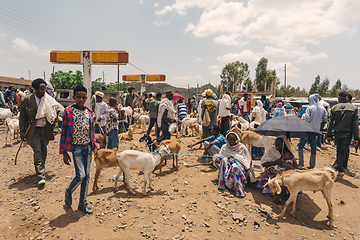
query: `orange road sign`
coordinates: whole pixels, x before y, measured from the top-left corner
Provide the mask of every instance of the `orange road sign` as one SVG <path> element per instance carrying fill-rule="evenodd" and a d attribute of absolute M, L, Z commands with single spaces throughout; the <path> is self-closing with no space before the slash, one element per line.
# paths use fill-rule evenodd
<path fill-rule="evenodd" d="M 106 51 L 98 51 L 100 52 L 93 51 L 92 54 L 92 63 L 95 64 L 106 64 L 106 65 L 110 64 L 114 64 L 118 65 L 119 64 L 127 64 L 129 61 L 129 54 L 126 52 L 120 52 L 116 51 L 112 52 Z"/>
<path fill-rule="evenodd" d="M 166 80 L 166 76 L 164 75 L 146 75 L 146 81 L 164 81 Z"/>
<path fill-rule="evenodd" d="M 90 51 L 91 57 L 91 64 L 117 65 L 124 65 L 128 63 L 129 61 L 129 53 L 124 51 Z M 50 62 L 55 63 L 81 64 L 83 63 L 83 59 L 81 58 L 82 52 L 83 51 L 54 51 L 50 52 Z"/>
<path fill-rule="evenodd" d="M 123 75 L 123 81 L 140 81 L 140 75 Z"/>
<path fill-rule="evenodd" d="M 81 52 L 77 52 L 73 51 L 74 52 L 68 52 L 63 51 L 59 52 L 50 52 L 50 62 L 57 63 L 66 63 L 77 64 L 81 64 Z"/>

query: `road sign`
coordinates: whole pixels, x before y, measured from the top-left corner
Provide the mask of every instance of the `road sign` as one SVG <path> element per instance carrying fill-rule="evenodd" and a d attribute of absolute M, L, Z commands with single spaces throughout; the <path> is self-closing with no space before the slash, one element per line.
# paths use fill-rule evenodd
<path fill-rule="evenodd" d="M 166 80 L 166 76 L 164 75 L 146 75 L 146 81 L 164 81 Z"/>
<path fill-rule="evenodd" d="M 123 81 L 140 81 L 140 75 L 123 75 Z"/>
<path fill-rule="evenodd" d="M 128 63 L 129 61 L 129 53 L 128 53 L 124 51 L 90 51 L 91 59 L 91 64 L 117 65 L 124 65 Z M 50 53 L 50 62 L 55 63 L 81 64 L 83 64 L 83 60 L 81 57 L 82 51 L 53 51 L 51 52 Z"/>

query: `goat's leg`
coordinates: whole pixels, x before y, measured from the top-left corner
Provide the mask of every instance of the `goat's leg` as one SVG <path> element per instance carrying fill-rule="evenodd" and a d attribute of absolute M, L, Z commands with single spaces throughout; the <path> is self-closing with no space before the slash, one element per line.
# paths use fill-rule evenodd
<path fill-rule="evenodd" d="M 174 155 L 172 155 L 173 159 L 173 168 L 175 168 L 175 164 L 176 158 L 175 160 L 176 156 Z"/>
<path fill-rule="evenodd" d="M 117 185 L 118 179 L 122 173 L 123 171 L 121 167 L 119 169 L 119 173 L 117 175 L 115 179 L 115 189 L 114 189 L 116 193 L 117 189 Z"/>
<path fill-rule="evenodd" d="M 152 176 L 150 171 L 149 176 L 149 187 L 152 192 L 154 189 L 152 186 Z"/>
<path fill-rule="evenodd" d="M 176 157 L 176 169 L 179 170 L 178 163 L 178 155 L 174 156 Z"/>
<path fill-rule="evenodd" d="M 130 168 L 126 168 L 128 169 L 124 169 L 125 175 L 125 181 L 128 188 L 130 192 L 134 195 L 136 194 L 135 192 L 131 187 L 129 183 Z M 118 177 L 121 175 L 117 176 Z"/>
<path fill-rule="evenodd" d="M 98 184 L 98 178 L 101 172 L 102 168 L 101 168 L 97 166 L 95 174 L 94 182 L 93 187 L 93 192 L 96 193 L 96 192 L 99 188 L 97 182 Z"/>
<path fill-rule="evenodd" d="M 325 190 L 322 190 L 322 193 L 327 202 L 329 211 L 329 213 L 327 217 L 330 219 L 330 227 L 333 227 L 334 226 L 333 219 L 333 208 L 331 200 L 331 187 L 329 191 L 327 187 Z"/>
<path fill-rule="evenodd" d="M 160 161 L 159 166 L 160 175 L 162 175 L 162 164 L 165 160 L 166 156 L 163 156 Z"/>
<path fill-rule="evenodd" d="M 144 184 L 143 191 L 143 195 L 146 196 L 146 187 L 148 176 L 148 172 L 146 171 L 144 171 Z"/>
<path fill-rule="evenodd" d="M 296 209 L 296 204 L 298 193 L 298 191 L 295 195 L 295 200 L 294 198 L 292 210 L 290 213 L 293 217 L 294 216 Z"/>
<path fill-rule="evenodd" d="M 10 131 L 10 146 L 13 146 L 14 132 L 12 131 Z"/>
<path fill-rule="evenodd" d="M 278 218 L 281 219 L 283 218 L 287 208 L 290 203 L 293 202 L 297 195 L 297 194 L 290 193 L 290 196 L 288 200 L 286 201 L 283 209 L 279 215 Z"/>

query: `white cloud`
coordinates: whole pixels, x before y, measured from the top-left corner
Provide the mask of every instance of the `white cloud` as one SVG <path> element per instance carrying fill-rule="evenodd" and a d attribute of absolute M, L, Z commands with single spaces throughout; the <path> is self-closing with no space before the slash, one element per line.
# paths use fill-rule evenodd
<path fill-rule="evenodd" d="M 156 8 L 160 7 L 159 6 L 159 3 L 154 3 L 153 7 Z"/>
<path fill-rule="evenodd" d="M 200 57 L 197 58 L 193 61 L 200 62 L 204 60 Z"/>
<path fill-rule="evenodd" d="M 37 46 L 29 44 L 26 40 L 19 38 L 15 38 L 12 42 L 12 48 L 22 51 L 27 52 L 32 52 L 38 55 L 44 56 L 49 54 L 50 50 L 43 49 L 39 49 Z"/>
<path fill-rule="evenodd" d="M 262 56 L 263 58 L 263 54 L 261 53 L 254 53 L 253 51 L 249 50 L 245 50 L 240 53 L 229 53 L 222 56 L 220 56 L 216 58 L 220 63 L 224 65 L 228 63 L 237 61 L 244 62 L 250 64 L 257 63 Z"/>
<path fill-rule="evenodd" d="M 169 25 L 170 23 L 170 21 L 154 21 L 154 23 L 156 26 Z"/>
<path fill-rule="evenodd" d="M 5 37 L 8 36 L 4 33 L 0 33 L 0 39 L 5 39 Z"/>
<path fill-rule="evenodd" d="M 195 8 L 206 9 L 204 10 L 210 9 L 214 7 L 220 3 L 224 1 L 222 0 L 195 0 L 197 1 L 191 0 L 176 0 L 175 4 L 165 6 L 162 10 L 156 11 L 157 16 L 158 15 L 163 15 L 169 13 L 174 12 L 180 15 L 186 15 L 186 10 L 190 9 L 191 8 Z"/>
<path fill-rule="evenodd" d="M 268 46 L 264 48 L 264 54 L 267 58 L 290 59 L 294 59 L 298 63 L 309 63 L 317 59 L 322 59 L 327 58 L 327 55 L 324 53 L 311 54 L 309 51 L 296 49 L 288 49 L 282 48 L 268 47 Z"/>

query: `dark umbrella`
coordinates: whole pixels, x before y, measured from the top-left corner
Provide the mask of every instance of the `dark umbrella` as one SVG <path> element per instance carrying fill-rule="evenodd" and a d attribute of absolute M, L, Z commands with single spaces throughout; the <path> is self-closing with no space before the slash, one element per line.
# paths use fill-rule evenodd
<path fill-rule="evenodd" d="M 266 121 L 254 130 L 260 134 L 268 136 L 279 136 L 284 135 L 288 138 L 309 138 L 313 137 L 317 135 L 321 135 L 321 132 L 314 129 L 311 124 L 304 120 L 300 118 L 296 117 L 276 117 Z"/>

